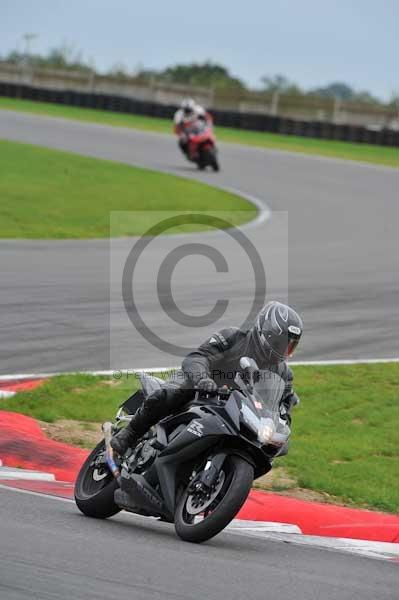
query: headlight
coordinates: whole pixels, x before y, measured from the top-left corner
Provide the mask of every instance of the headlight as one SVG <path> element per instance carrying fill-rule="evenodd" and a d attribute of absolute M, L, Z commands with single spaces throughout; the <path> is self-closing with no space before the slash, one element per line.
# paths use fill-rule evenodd
<path fill-rule="evenodd" d="M 272 419 L 262 419 L 261 424 L 258 430 L 258 439 L 262 444 L 266 444 L 270 443 L 276 430 L 276 427 Z"/>

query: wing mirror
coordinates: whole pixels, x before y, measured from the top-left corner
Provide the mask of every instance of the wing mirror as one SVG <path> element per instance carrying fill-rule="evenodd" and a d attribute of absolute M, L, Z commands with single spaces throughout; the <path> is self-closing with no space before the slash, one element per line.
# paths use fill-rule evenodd
<path fill-rule="evenodd" d="M 260 374 L 258 366 L 255 360 L 249 357 L 242 357 L 239 364 L 243 372 L 243 379 L 250 389 L 251 393 L 255 383 L 259 380 Z"/>
<path fill-rule="evenodd" d="M 240 366 L 242 370 L 247 370 L 245 369 L 251 368 L 255 370 L 259 370 L 257 364 L 255 360 L 249 357 L 241 357 L 240 362 Z"/>

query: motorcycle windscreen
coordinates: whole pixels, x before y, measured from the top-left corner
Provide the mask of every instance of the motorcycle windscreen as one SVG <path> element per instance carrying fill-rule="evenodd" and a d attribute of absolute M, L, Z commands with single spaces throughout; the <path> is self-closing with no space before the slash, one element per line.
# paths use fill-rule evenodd
<path fill-rule="evenodd" d="M 290 434 L 290 429 L 286 421 L 281 419 L 280 410 L 280 405 L 285 389 L 285 381 L 276 373 L 268 370 L 264 370 L 260 372 L 259 381 L 255 384 L 252 400 L 246 399 L 242 401 L 242 411 L 244 419 L 247 423 L 251 422 L 254 427 L 258 420 L 258 429 L 267 426 L 272 432 L 270 442 L 280 445 L 286 442 Z"/>
<path fill-rule="evenodd" d="M 261 370 L 259 376 L 259 380 L 254 387 L 254 396 L 257 403 L 256 407 L 263 416 L 268 416 L 273 413 L 279 413 L 280 403 L 284 393 L 285 387 L 285 382 L 279 374 L 269 370 Z"/>

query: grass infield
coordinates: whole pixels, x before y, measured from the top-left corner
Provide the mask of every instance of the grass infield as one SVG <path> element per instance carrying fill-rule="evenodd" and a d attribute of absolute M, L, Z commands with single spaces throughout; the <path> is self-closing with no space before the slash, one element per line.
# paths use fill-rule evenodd
<path fill-rule="evenodd" d="M 399 453 L 397 434 L 399 419 L 399 363 L 329 366 L 295 366 L 295 388 L 302 400 L 300 407 L 295 410 L 293 417 L 293 432 L 289 456 L 277 460 L 276 464 L 291 476 L 300 487 L 329 494 L 348 504 L 399 513 L 399 489 L 397 485 L 397 476 Z M 65 419 L 91 423 L 99 423 L 113 418 L 118 406 L 138 385 L 138 379 L 133 376 L 116 379 L 77 374 L 54 377 L 33 391 L 20 393 L 0 403 L 1 409 L 19 412 L 50 423 Z"/>
<path fill-rule="evenodd" d="M 201 183 L 170 175 L 122 164 L 14 142 L 0 140 L 0 162 L 2 167 L 0 181 L 0 238 L 38 238 L 42 239 L 67 238 L 92 238 L 140 235 L 167 216 L 193 210 L 224 218 L 230 224 L 235 226 L 255 218 L 257 211 L 253 204 L 235 195 Z M 196 225 L 188 223 L 172 229 L 168 233 L 206 229 L 204 225 Z M 112 219 L 112 229 L 110 233 L 110 215 L 111 211 L 133 211 L 130 215 L 124 214 Z"/>
<path fill-rule="evenodd" d="M 250 131 L 223 127 L 216 127 L 216 133 L 219 140 L 227 142 L 315 155 L 366 162 L 394 167 L 399 167 L 399 152 L 398 148 L 355 143 L 307 138 L 303 137 Z M 172 125 L 169 120 L 100 110 L 75 107 L 47 103 L 13 99 L 2 97 L 0 101 L 0 109 L 5 109 L 76 120 L 137 129 L 172 134 Z"/>

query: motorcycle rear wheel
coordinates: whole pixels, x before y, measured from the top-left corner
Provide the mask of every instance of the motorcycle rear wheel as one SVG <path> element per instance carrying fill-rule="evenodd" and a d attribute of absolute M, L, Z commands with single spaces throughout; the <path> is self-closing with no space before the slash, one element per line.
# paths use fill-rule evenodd
<path fill-rule="evenodd" d="M 82 513 L 90 517 L 104 519 L 113 516 L 122 510 L 114 503 L 114 493 L 118 486 L 117 481 L 109 470 L 107 466 L 97 468 L 95 461 L 98 456 L 105 448 L 104 441 L 101 441 L 93 450 L 89 455 L 83 464 L 79 472 L 75 485 L 74 495 L 76 504 Z"/>
<path fill-rule="evenodd" d="M 204 509 L 202 521 L 195 522 L 195 517 L 192 513 L 193 499 L 188 486 L 179 498 L 175 512 L 175 529 L 178 536 L 183 540 L 195 543 L 201 543 L 215 536 L 227 526 L 239 511 L 247 498 L 253 482 L 254 471 L 251 465 L 239 456 L 231 455 L 226 460 L 220 473 L 222 485 L 213 499 L 212 504 Z"/>

